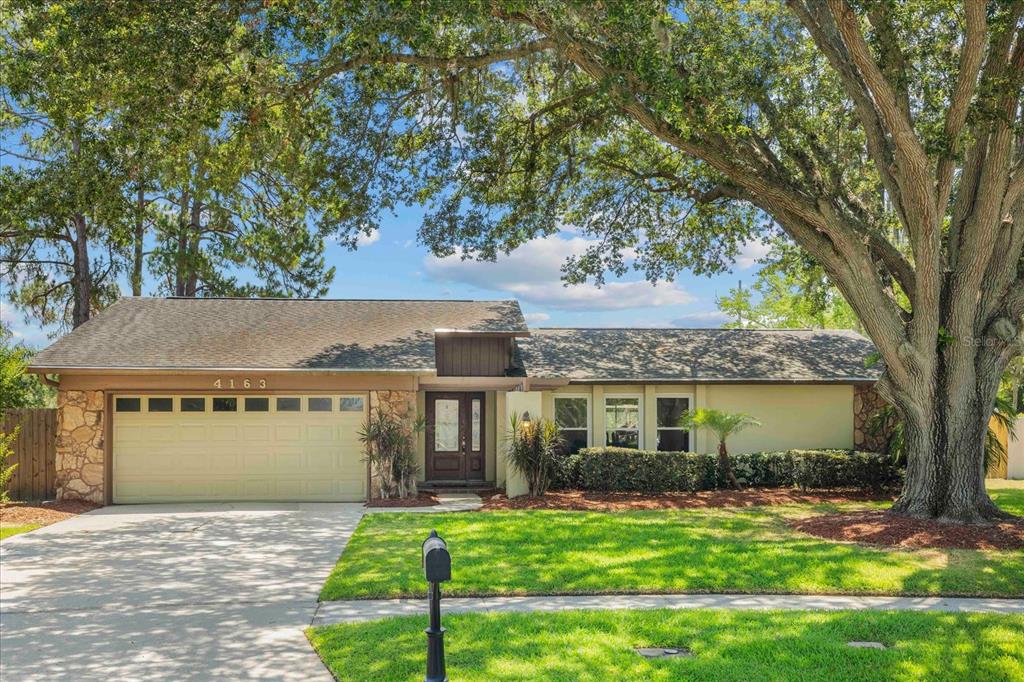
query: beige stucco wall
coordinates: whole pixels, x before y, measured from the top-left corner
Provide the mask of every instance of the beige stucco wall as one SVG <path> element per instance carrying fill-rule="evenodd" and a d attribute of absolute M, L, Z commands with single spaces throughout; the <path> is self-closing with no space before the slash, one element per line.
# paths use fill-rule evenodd
<path fill-rule="evenodd" d="M 731 452 L 746 452 L 780 450 L 794 448 L 853 448 L 853 387 L 849 385 L 749 385 L 740 386 L 722 385 L 708 385 L 706 389 L 705 406 L 731 412 L 746 412 L 759 419 L 764 426 L 749 429 L 730 438 L 728 445 Z M 704 451 L 709 452 L 714 448 L 714 443 L 704 442 Z"/>
<path fill-rule="evenodd" d="M 854 427 L 853 385 L 770 385 L 616 384 L 572 385 L 543 392 L 543 415 L 551 419 L 554 415 L 554 396 L 559 395 L 584 395 L 590 398 L 590 442 L 593 447 L 603 445 L 603 406 L 605 396 L 632 395 L 641 397 L 643 428 L 641 447 L 654 449 L 656 441 L 656 398 L 660 395 L 691 396 L 693 408 L 706 407 L 735 412 L 746 412 L 763 421 L 763 426 L 733 436 L 729 441 L 730 451 L 741 452 L 801 448 L 852 448 Z M 718 444 L 706 433 L 699 431 L 692 435 L 692 448 L 699 452 L 714 452 Z"/>

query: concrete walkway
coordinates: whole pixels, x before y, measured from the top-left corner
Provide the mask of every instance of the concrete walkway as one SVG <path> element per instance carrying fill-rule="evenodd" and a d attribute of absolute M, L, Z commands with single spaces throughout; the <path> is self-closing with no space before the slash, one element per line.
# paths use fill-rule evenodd
<path fill-rule="evenodd" d="M 572 610 L 619 609 L 686 609 L 705 608 L 743 610 L 892 610 L 1024 614 L 1024 599 L 947 598 L 943 597 L 885 597 L 809 595 L 744 595 L 694 594 L 690 595 L 633 595 L 460 598 L 442 598 L 443 610 L 447 613 L 480 612 L 546 612 Z M 363 600 L 326 602 L 322 603 L 314 619 L 314 626 L 370 620 L 393 616 L 426 614 L 427 601 L 415 599 Z"/>
<path fill-rule="evenodd" d="M 215 680 L 260 679 L 328 680 L 332 679 L 302 633 L 317 611 L 319 591 L 362 515 L 362 504 L 239 503 L 123 506 L 109 507 L 0 542 L 0 680 Z"/>
<path fill-rule="evenodd" d="M 435 513 L 469 511 L 476 511 L 482 507 L 482 500 L 480 496 L 474 493 L 439 493 L 437 497 L 439 504 L 433 506 L 409 507 L 369 507 L 365 508 L 365 513 L 389 513 L 402 512 L 425 513 Z"/>

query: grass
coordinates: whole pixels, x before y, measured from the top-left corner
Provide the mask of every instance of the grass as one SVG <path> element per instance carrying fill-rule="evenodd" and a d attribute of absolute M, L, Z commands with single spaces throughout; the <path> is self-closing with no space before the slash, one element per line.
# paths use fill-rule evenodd
<path fill-rule="evenodd" d="M 0 540 L 2 540 L 12 536 L 34 530 L 41 526 L 33 524 L 27 524 L 29 525 L 9 526 L 0 526 Z"/>
<path fill-rule="evenodd" d="M 570 611 L 555 613 L 460 614 L 445 617 L 447 666 L 450 679 L 465 682 L 489 680 L 712 680 L 716 681 L 783 680 L 1024 680 L 1024 616 L 895 612 L 770 612 L 709 610 L 655 611 Z M 425 617 L 401 617 L 370 622 L 323 627 L 307 631 L 313 646 L 338 680 L 422 680 L 425 669 Z M 692 658 L 646 660 L 632 651 L 637 646 L 682 646 L 692 650 Z M 848 641 L 879 641 L 889 648 L 882 650 L 848 647 Z"/>
<path fill-rule="evenodd" d="M 321 600 L 422 596 L 425 588 L 420 563 L 420 543 L 434 527 L 447 541 L 453 557 L 453 580 L 444 586 L 446 594 L 462 596 L 589 593 L 728 592 L 1024 596 L 1024 552 L 956 550 L 898 551 L 822 540 L 788 529 L 785 520 L 815 513 L 882 505 L 806 505 L 618 513 L 536 511 L 436 514 L 392 513 L 365 516 L 321 591 Z M 1024 515 L 1024 489 L 992 491 L 994 499 L 1006 510 Z"/>

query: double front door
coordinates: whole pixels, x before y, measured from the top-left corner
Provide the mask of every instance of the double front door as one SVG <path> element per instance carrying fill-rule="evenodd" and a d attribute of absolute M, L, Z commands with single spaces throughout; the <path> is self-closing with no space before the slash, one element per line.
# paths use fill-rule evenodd
<path fill-rule="evenodd" d="M 427 392 L 426 397 L 427 432 L 426 437 L 426 478 L 430 481 L 482 481 L 485 477 L 485 464 L 484 447 L 485 439 L 484 406 L 485 394 L 478 392 Z"/>

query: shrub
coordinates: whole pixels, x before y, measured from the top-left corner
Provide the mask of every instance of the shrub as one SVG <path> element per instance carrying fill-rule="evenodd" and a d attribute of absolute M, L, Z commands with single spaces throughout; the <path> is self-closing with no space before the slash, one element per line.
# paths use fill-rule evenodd
<path fill-rule="evenodd" d="M 416 494 L 416 478 L 419 470 L 415 452 L 415 436 L 424 426 L 424 420 L 420 417 L 409 421 L 379 408 L 373 411 L 357 436 L 364 446 L 364 452 L 372 473 L 372 481 L 376 489 L 370 491 L 371 497 L 375 494 L 381 498 L 404 498 Z"/>
<path fill-rule="evenodd" d="M 0 432 L 0 503 L 10 502 L 9 497 L 8 487 L 11 480 L 18 465 L 16 463 L 8 465 L 6 462 L 13 454 L 13 444 L 19 433 L 20 427 L 16 427 L 11 433 L 7 434 Z"/>
<path fill-rule="evenodd" d="M 582 489 L 580 477 L 580 469 L 582 457 L 580 452 L 570 454 L 559 452 L 553 459 L 552 479 L 549 489 L 558 490 Z"/>
<path fill-rule="evenodd" d="M 544 495 L 556 474 L 556 460 L 563 441 L 558 427 L 552 420 L 544 418 L 532 421 L 521 420 L 518 415 L 513 414 L 511 418 L 511 428 L 508 438 L 508 461 L 511 467 L 523 475 L 527 482 L 530 496 Z"/>
<path fill-rule="evenodd" d="M 662 492 L 710 490 L 728 483 L 720 478 L 716 455 L 698 453 L 641 451 L 623 448 L 587 448 L 576 454 L 560 458 L 555 485 L 561 488 L 575 488 L 584 490 L 658 493 Z M 849 487 L 880 489 L 898 484 L 902 473 L 886 454 L 839 450 L 792 450 L 777 452 L 764 452 L 730 455 L 731 463 L 738 479 L 747 485 L 761 487 L 784 487 L 797 486 L 803 489 Z"/>
<path fill-rule="evenodd" d="M 689 490 L 693 491 L 715 488 L 717 476 L 716 455 L 679 452 L 640 451 L 626 448 L 587 448 L 578 453 L 577 477 L 580 488 L 587 490 L 612 491 L 661 492 Z"/>

